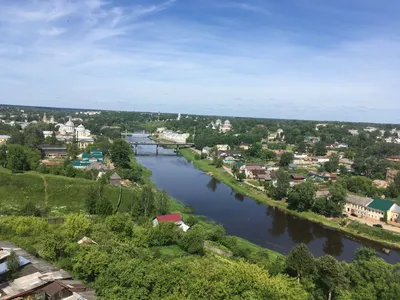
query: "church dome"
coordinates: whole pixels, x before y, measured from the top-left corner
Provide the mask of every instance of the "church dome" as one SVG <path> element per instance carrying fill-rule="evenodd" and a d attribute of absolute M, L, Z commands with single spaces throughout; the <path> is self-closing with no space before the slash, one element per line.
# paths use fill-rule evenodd
<path fill-rule="evenodd" d="M 81 124 L 75 129 L 78 131 L 85 131 L 85 127 Z"/>
<path fill-rule="evenodd" d="M 74 124 L 71 120 L 71 118 L 65 125 L 65 126 L 70 127 L 74 127 Z"/>

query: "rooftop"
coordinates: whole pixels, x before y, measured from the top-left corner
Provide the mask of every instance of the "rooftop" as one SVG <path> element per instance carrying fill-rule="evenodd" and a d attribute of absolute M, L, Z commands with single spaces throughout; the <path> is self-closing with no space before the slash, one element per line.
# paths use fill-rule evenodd
<path fill-rule="evenodd" d="M 179 213 L 174 213 L 176 214 L 171 214 L 159 216 L 156 217 L 159 222 L 181 222 L 182 220 Z"/>
<path fill-rule="evenodd" d="M 379 198 L 375 198 L 369 205 L 368 203 L 368 208 L 370 208 L 382 211 L 388 211 L 395 203 L 389 200 Z"/>

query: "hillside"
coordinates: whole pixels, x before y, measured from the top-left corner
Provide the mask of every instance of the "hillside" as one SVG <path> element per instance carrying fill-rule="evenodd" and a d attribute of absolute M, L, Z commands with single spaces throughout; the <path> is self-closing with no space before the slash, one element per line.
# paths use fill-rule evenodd
<path fill-rule="evenodd" d="M 56 215 L 84 210 L 84 201 L 87 196 L 89 187 L 94 184 L 94 181 L 83 179 L 78 179 L 46 174 L 40 174 L 36 172 L 27 172 L 19 174 L 12 174 L 8 169 L 0 168 L 0 202 L 1 212 L 8 211 L 12 211 L 21 207 L 30 202 L 32 202 L 43 207 L 49 207 L 51 211 L 50 215 Z M 119 187 L 115 187 L 107 184 L 104 188 L 105 197 L 110 200 L 115 208 L 118 201 L 119 193 Z M 128 200 L 133 198 L 134 188 L 123 188 L 123 196 L 120 211 L 127 211 L 128 207 Z"/>

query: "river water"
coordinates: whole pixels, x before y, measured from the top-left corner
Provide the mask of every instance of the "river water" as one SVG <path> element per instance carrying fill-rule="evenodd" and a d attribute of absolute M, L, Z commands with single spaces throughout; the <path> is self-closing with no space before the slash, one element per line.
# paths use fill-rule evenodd
<path fill-rule="evenodd" d="M 173 150 L 160 148 L 159 155 L 155 156 L 155 146 L 139 146 L 137 160 L 145 167 L 152 171 L 152 179 L 159 189 L 164 189 L 168 194 L 182 203 L 194 208 L 195 214 L 204 216 L 211 220 L 223 225 L 226 230 L 227 234 L 241 237 L 263 247 L 271 249 L 286 255 L 296 244 L 305 243 L 316 257 L 326 254 L 332 255 L 339 260 L 352 260 L 356 249 L 362 246 L 367 246 L 376 249 L 381 257 L 392 264 L 400 261 L 400 251 L 391 249 L 390 254 L 383 253 L 383 247 L 376 243 L 350 237 L 343 233 L 306 220 L 295 217 L 276 208 L 259 204 L 254 200 L 233 191 L 230 187 L 199 170 L 183 157 L 174 155 Z"/>

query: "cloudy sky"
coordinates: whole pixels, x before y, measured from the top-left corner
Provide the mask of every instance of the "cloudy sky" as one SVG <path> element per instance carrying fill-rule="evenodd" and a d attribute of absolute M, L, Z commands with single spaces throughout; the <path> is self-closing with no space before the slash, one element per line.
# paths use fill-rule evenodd
<path fill-rule="evenodd" d="M 0 0 L 0 103 L 83 108 L 152 111 L 282 118 L 367 121 L 400 123 L 400 0 L 338 0 L 332 1 L 308 0 L 103 0 Z"/>

